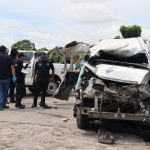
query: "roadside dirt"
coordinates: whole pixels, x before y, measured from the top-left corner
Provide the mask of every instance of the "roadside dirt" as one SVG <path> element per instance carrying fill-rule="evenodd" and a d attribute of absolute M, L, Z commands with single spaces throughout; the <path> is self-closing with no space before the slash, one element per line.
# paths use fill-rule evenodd
<path fill-rule="evenodd" d="M 70 98 L 69 102 L 58 101 L 58 100 L 51 98 L 47 98 L 47 103 L 51 106 L 56 107 L 52 109 L 46 110 L 39 107 L 35 109 L 31 109 L 32 100 L 31 97 L 26 97 L 23 101 L 26 105 L 27 108 L 24 110 L 19 110 L 14 108 L 14 104 L 10 104 L 10 109 L 0 112 L 0 150 L 130 150 L 134 149 L 139 150 L 150 150 L 150 144 L 143 141 L 143 139 L 133 134 L 114 134 L 116 138 L 116 141 L 114 145 L 109 145 L 98 143 L 97 134 L 96 130 L 89 130 L 85 131 L 83 130 L 79 130 L 76 125 L 76 120 L 73 118 L 72 113 L 74 101 L 73 97 Z"/>

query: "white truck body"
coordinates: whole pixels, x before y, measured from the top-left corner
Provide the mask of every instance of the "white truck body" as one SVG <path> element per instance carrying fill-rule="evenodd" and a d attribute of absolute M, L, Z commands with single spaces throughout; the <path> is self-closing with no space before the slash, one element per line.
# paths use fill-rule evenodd
<path fill-rule="evenodd" d="M 97 68 L 96 75 L 101 78 L 104 79 L 108 80 L 121 82 L 126 83 L 138 84 L 142 84 L 142 83 L 145 78 L 145 77 L 149 75 L 149 70 L 145 69 L 139 69 L 131 67 L 127 67 L 114 65 L 102 64 L 98 65 L 95 67 Z"/>
<path fill-rule="evenodd" d="M 28 66 L 26 70 L 27 70 L 28 74 L 26 74 L 25 81 L 26 88 L 27 87 L 29 87 L 29 90 L 32 91 L 33 79 L 33 72 L 35 64 L 38 60 L 35 55 L 37 54 L 35 53 L 39 53 L 35 51 L 19 50 L 17 51 L 22 52 L 23 52 L 25 56 L 24 63 L 24 65 L 28 62 L 30 61 L 31 62 L 29 66 Z M 57 80 L 59 77 L 60 83 L 63 79 L 63 73 L 62 73 L 64 66 L 64 64 L 54 63 L 53 63 L 55 70 L 55 75 L 58 77 Z M 58 85 L 57 81 L 55 81 L 50 83 L 49 84 L 48 89 L 48 93 L 51 95 L 53 95 L 54 90 L 55 91 L 58 86 Z M 9 55 L 10 53 L 12 51 L 9 51 Z M 51 70 L 50 73 L 51 75 Z"/>
<path fill-rule="evenodd" d="M 19 50 L 19 52 L 23 52 L 25 55 L 25 63 L 23 64 L 26 64 L 28 60 L 29 61 L 32 63 L 28 66 L 27 71 L 30 73 L 26 75 L 25 82 L 26 86 L 31 86 L 33 82 L 33 78 L 32 78 L 34 66 L 37 60 L 36 61 L 35 55 L 36 51 L 29 51 Z M 64 64 L 55 63 L 53 64 L 55 68 L 55 74 L 59 76 L 61 80 L 63 79 L 63 75 L 62 72 L 64 65 Z M 30 55 L 29 57 L 29 53 L 31 53 Z"/>

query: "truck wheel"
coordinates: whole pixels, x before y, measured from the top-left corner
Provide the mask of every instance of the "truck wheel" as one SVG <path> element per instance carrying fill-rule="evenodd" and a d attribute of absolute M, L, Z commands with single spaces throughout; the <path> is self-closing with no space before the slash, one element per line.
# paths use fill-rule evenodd
<path fill-rule="evenodd" d="M 78 128 L 81 129 L 88 129 L 89 127 L 90 122 L 90 118 L 86 115 L 82 115 L 78 109 L 78 107 L 82 106 L 83 107 L 91 107 L 92 108 L 94 104 L 93 103 L 94 101 L 90 99 L 86 98 L 83 98 L 82 100 L 82 104 L 79 105 L 81 106 L 78 106 L 74 107 L 74 115 L 76 116 L 76 120 Z"/>
<path fill-rule="evenodd" d="M 76 118 L 77 126 L 80 130 L 81 129 L 88 129 L 89 125 L 89 120 L 88 116 L 79 114 L 79 116 L 78 114 Z"/>
<path fill-rule="evenodd" d="M 57 81 L 50 81 L 48 86 L 47 93 L 49 96 L 53 96 L 54 92 L 55 92 L 59 85 Z"/>
<path fill-rule="evenodd" d="M 149 130 L 141 131 L 141 135 L 145 142 L 150 142 L 150 128 Z"/>

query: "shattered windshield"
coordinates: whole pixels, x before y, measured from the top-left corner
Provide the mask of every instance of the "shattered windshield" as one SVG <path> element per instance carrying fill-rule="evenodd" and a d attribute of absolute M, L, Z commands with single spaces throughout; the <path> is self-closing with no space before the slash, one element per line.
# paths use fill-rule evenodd
<path fill-rule="evenodd" d="M 149 63 L 148 57 L 147 56 L 145 52 L 144 51 L 136 54 L 132 56 L 127 57 L 123 57 L 119 56 L 104 52 L 103 50 L 100 50 L 97 55 L 94 56 L 89 59 L 89 63 L 93 65 L 95 65 L 99 64 L 99 62 L 103 60 L 109 62 L 109 61 L 116 62 L 125 63 L 134 64 L 145 67 L 147 68 Z"/>
<path fill-rule="evenodd" d="M 105 52 L 101 50 L 100 52 L 99 50 L 99 55 L 100 59 L 108 60 L 115 61 L 124 62 L 133 63 L 144 64 L 148 64 L 148 59 L 145 53 L 143 52 L 138 53 L 132 56 L 127 57 L 123 57 L 115 55 L 110 54 Z"/>

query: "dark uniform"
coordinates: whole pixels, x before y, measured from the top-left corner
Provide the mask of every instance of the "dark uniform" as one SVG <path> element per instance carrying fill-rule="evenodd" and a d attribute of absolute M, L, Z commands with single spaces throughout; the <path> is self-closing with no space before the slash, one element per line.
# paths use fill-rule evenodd
<path fill-rule="evenodd" d="M 15 103 L 14 95 L 14 91 L 16 86 L 15 81 L 14 83 L 11 76 L 10 82 L 9 93 L 10 97 L 10 101 L 11 103 Z M 14 65 L 16 64 L 17 59 L 16 58 L 18 53 L 17 49 L 12 49 L 11 52 L 10 56 L 12 57 Z"/>
<path fill-rule="evenodd" d="M 10 101 L 11 103 L 15 103 L 14 93 L 15 87 L 16 86 L 14 81 L 13 83 L 12 77 L 11 76 L 10 81 L 10 85 L 9 89 Z M 16 62 L 16 60 L 13 60 L 14 65 Z"/>
<path fill-rule="evenodd" d="M 3 110 L 3 108 L 6 108 L 6 102 L 8 90 L 10 82 L 11 72 L 11 66 L 13 66 L 13 62 L 11 58 L 11 57 L 4 53 L 6 51 L 6 47 L 2 46 L 0 46 L 0 110 Z"/>
<path fill-rule="evenodd" d="M 26 95 L 25 80 L 25 74 L 21 72 L 23 68 L 26 69 L 28 65 L 28 64 L 25 66 L 23 66 L 23 62 L 18 60 L 17 60 L 15 65 L 16 71 L 16 79 L 17 77 L 16 84 L 16 107 L 19 107 L 20 108 L 25 106 L 21 104 L 21 102 L 22 98 Z"/>
<path fill-rule="evenodd" d="M 35 69 L 36 78 L 34 82 L 34 89 L 35 87 L 34 96 L 34 102 L 32 106 L 33 107 L 37 107 L 37 99 L 40 93 L 41 92 L 42 92 L 41 99 L 41 105 L 43 108 L 46 107 L 45 100 L 46 93 L 48 86 L 50 78 L 49 74 L 50 70 L 50 69 L 54 71 L 54 67 L 52 63 L 50 61 L 44 60 L 40 60 L 36 62 Z"/>

